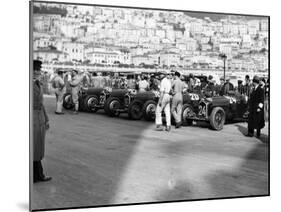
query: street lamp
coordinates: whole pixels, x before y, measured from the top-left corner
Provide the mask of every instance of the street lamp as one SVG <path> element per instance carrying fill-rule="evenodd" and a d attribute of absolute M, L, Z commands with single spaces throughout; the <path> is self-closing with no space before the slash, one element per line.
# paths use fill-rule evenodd
<path fill-rule="evenodd" d="M 225 80 L 225 65 L 227 57 L 226 54 L 220 54 L 219 57 L 223 59 L 224 65 L 223 69 L 224 71 L 224 82 Z"/>

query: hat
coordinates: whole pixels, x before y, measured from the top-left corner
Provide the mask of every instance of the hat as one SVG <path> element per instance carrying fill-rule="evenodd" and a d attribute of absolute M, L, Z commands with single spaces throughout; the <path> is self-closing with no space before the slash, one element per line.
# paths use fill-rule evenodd
<path fill-rule="evenodd" d="M 226 81 L 230 81 L 230 77 L 228 76 L 226 76 L 225 79 Z"/>
<path fill-rule="evenodd" d="M 242 84 L 243 81 L 242 80 L 238 80 L 238 84 Z"/>
<path fill-rule="evenodd" d="M 259 83 L 260 82 L 260 78 L 256 75 L 254 76 L 252 81 L 254 82 L 252 83 Z"/>
<path fill-rule="evenodd" d="M 42 62 L 43 61 L 37 60 L 33 60 L 33 70 L 41 70 Z"/>
<path fill-rule="evenodd" d="M 175 74 L 176 76 L 180 77 L 181 76 L 180 72 L 176 71 Z"/>
<path fill-rule="evenodd" d="M 77 74 L 78 74 L 78 70 L 74 69 L 71 71 L 74 72 Z"/>
<path fill-rule="evenodd" d="M 221 78 L 220 76 L 220 80 L 224 80 L 224 79 L 223 75 Z"/>
<path fill-rule="evenodd" d="M 57 74 L 62 74 L 63 72 L 62 68 L 58 68 L 56 71 Z"/>
<path fill-rule="evenodd" d="M 169 74 L 165 71 L 160 71 L 159 74 L 162 75 L 166 75 Z"/>
<path fill-rule="evenodd" d="M 207 81 L 210 82 L 214 82 L 213 77 L 212 75 L 209 75 Z"/>

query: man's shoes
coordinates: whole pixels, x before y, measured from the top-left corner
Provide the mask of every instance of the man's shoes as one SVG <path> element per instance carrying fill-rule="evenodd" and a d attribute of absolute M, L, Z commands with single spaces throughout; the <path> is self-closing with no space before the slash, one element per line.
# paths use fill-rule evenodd
<path fill-rule="evenodd" d="M 48 176 L 44 176 L 44 177 L 34 179 L 33 183 L 34 181 L 34 183 L 41 182 L 46 182 L 52 180 L 52 177 Z"/>
<path fill-rule="evenodd" d="M 52 180 L 52 177 L 48 176 L 44 176 L 44 177 L 39 180 L 43 182 L 44 182 Z"/>
<path fill-rule="evenodd" d="M 171 131 L 171 126 L 166 126 L 166 129 L 165 130 L 169 132 Z"/>
<path fill-rule="evenodd" d="M 176 123 L 175 128 L 180 128 L 181 126 L 181 122 L 177 122 L 179 123 Z"/>
<path fill-rule="evenodd" d="M 161 125 L 156 125 L 156 131 L 163 131 L 163 126 Z"/>
<path fill-rule="evenodd" d="M 77 115 L 78 113 L 78 111 L 74 111 L 73 114 Z"/>
<path fill-rule="evenodd" d="M 61 112 L 57 112 L 56 110 L 55 114 L 59 115 L 63 115 L 65 113 Z"/>

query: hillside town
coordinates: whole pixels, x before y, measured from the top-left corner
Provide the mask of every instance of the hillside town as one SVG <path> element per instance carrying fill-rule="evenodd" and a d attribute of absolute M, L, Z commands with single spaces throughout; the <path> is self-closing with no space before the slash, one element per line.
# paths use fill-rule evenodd
<path fill-rule="evenodd" d="M 269 16 L 256 16 L 122 7 L 114 6 L 81 5 L 70 3 L 41 3 L 31 1 L 31 32 L 33 48 L 32 52 L 33 62 L 30 67 L 32 82 L 30 104 L 33 111 L 30 121 L 31 172 L 30 199 L 31 210 L 50 210 L 85 207 L 96 207 L 120 205 L 229 198 L 269 196 L 270 93 L 269 60 Z"/>
<path fill-rule="evenodd" d="M 268 69 L 268 19 L 261 17 L 221 15 L 212 19 L 213 13 L 202 13 L 200 17 L 194 17 L 191 12 L 132 9 L 110 7 L 35 3 L 34 12 L 33 37 L 34 59 L 40 59 L 46 66 L 51 65 L 82 65 L 86 67 L 117 67 L 133 69 L 137 68 L 146 69 L 160 69 L 201 70 L 215 71 L 223 70 L 225 61 L 225 69 L 231 72 L 244 72 L 245 74 L 260 73 L 267 75 Z M 221 55 L 225 55 L 226 61 L 222 59 Z"/>

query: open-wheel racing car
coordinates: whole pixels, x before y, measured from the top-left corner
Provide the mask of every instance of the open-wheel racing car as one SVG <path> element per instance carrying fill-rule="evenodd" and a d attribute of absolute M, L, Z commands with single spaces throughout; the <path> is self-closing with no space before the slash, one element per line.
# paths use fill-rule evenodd
<path fill-rule="evenodd" d="M 245 121 L 247 118 L 247 104 L 245 99 L 242 95 L 235 94 L 227 96 L 218 96 L 207 98 L 200 94 L 194 93 L 190 93 L 186 92 L 183 94 L 183 98 L 182 119 L 183 125 L 191 125 L 193 122 L 193 120 L 200 121 L 209 122 L 211 126 L 214 130 L 219 130 L 223 129 L 225 122 L 234 120 Z M 140 119 L 143 117 L 147 120 L 155 120 L 155 114 L 156 108 L 159 98 L 159 92 L 148 91 L 148 92 L 139 93 L 135 96 L 128 109 L 128 113 L 130 118 L 136 120 Z"/>
<path fill-rule="evenodd" d="M 79 111 L 95 112 L 103 108 L 106 100 L 110 95 L 111 91 L 111 89 L 107 88 L 81 88 L 79 92 Z M 71 97 L 71 93 L 67 93 L 64 95 L 63 102 L 63 107 L 66 109 L 70 109 L 74 108 L 74 105 Z"/>
<path fill-rule="evenodd" d="M 128 107 L 131 102 L 136 94 L 136 90 L 132 89 L 113 89 L 109 96 L 106 100 L 104 107 L 105 112 L 110 116 L 117 116 L 121 113 L 127 112 L 128 111 Z"/>
<path fill-rule="evenodd" d="M 226 121 L 235 121 L 233 120 L 243 121 L 247 120 L 247 103 L 244 97 L 240 95 L 236 94 L 234 95 L 220 96 L 216 96 L 209 98 L 200 98 L 199 104 L 192 104 L 195 102 L 188 102 L 183 104 L 182 116 L 183 122 L 188 125 L 192 124 L 193 120 L 209 122 L 213 130 L 222 130 L 224 125 Z"/>
<path fill-rule="evenodd" d="M 155 119 L 155 114 L 156 108 L 160 95 L 159 91 L 149 91 L 145 92 L 139 93 L 135 95 L 134 99 L 129 106 L 128 113 L 130 118 L 135 120 L 139 120 L 143 117 L 145 120 L 150 121 Z M 183 95 L 183 103 L 186 104 L 188 103 L 194 105 L 199 105 L 200 95 L 196 94 L 192 94 L 185 92 Z"/>

